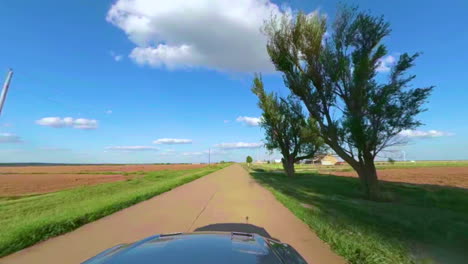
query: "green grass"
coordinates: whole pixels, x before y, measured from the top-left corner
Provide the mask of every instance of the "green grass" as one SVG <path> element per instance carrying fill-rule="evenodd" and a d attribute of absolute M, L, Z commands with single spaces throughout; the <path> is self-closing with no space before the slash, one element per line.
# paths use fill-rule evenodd
<path fill-rule="evenodd" d="M 468 190 L 442 187 L 427 187 L 416 185 L 396 183 L 381 183 L 383 193 L 392 202 L 372 202 L 363 198 L 358 179 L 353 178 L 305 173 L 298 173 L 296 177 L 289 178 L 280 173 L 254 171 L 250 174 L 259 182 L 268 188 L 276 197 L 282 203 L 316 232 L 320 238 L 328 243 L 334 251 L 346 258 L 351 263 L 375 264 L 388 263 L 464 263 L 468 257 Z"/>
<path fill-rule="evenodd" d="M 416 161 L 414 162 L 396 162 L 393 164 L 386 162 L 376 162 L 376 166 L 378 170 L 387 169 L 395 169 L 416 168 L 439 167 L 468 167 L 468 161 Z M 306 164 L 296 164 L 295 168 L 297 172 L 321 172 L 321 173 L 337 171 L 353 171 L 352 167 L 348 165 L 342 165 L 326 166 Z M 283 169 L 281 164 L 252 164 L 252 169 L 259 169 L 267 171 L 280 171 Z"/>
<path fill-rule="evenodd" d="M 19 197 L 0 197 L 0 257 L 14 252 L 46 239 L 75 229 L 83 225 L 150 198 L 225 167 L 230 164 L 222 164 L 196 169 L 174 171 L 170 170 L 150 172 L 145 176 L 118 182 L 108 183 L 91 186 L 79 187 L 72 189 L 50 193 L 23 196 Z"/>

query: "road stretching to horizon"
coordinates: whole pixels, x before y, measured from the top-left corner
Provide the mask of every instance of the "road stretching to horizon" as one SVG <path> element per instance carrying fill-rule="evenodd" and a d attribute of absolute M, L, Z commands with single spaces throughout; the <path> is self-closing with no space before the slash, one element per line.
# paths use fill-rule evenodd
<path fill-rule="evenodd" d="M 133 242 L 152 235 L 162 233 L 189 232 L 205 230 L 212 231 L 240 231 L 255 232 L 278 239 L 293 246 L 310 264 L 317 263 L 333 264 L 338 263 L 346 263 L 344 259 L 332 252 L 328 245 L 321 241 L 309 227 L 293 215 L 290 211 L 277 201 L 271 193 L 257 183 L 250 176 L 239 164 L 235 164 L 145 201 L 83 226 L 71 232 L 45 241 L 0 259 L 0 263 L 10 264 L 27 263 L 80 263 L 108 248 L 118 244 Z M 230 229 L 242 229 L 242 224 L 246 223 L 257 227 L 244 230 L 227 230 Z"/>

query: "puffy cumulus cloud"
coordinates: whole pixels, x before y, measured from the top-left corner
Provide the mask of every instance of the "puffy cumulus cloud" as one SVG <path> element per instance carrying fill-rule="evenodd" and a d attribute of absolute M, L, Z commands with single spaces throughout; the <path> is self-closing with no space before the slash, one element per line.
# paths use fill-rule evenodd
<path fill-rule="evenodd" d="M 158 139 L 152 142 L 155 144 L 166 144 L 170 145 L 177 144 L 191 144 L 192 142 L 192 140 L 190 139 L 186 139 L 168 138 L 160 138 L 162 139 Z"/>
<path fill-rule="evenodd" d="M 404 130 L 400 132 L 400 136 L 411 138 L 432 138 L 437 137 L 450 136 L 454 135 L 453 133 L 435 130 L 422 131 L 420 130 Z"/>
<path fill-rule="evenodd" d="M 158 148 L 151 146 L 109 146 L 111 147 L 106 147 L 106 150 L 117 151 L 157 151 L 158 149 Z"/>
<path fill-rule="evenodd" d="M 106 20 L 124 31 L 130 39 L 136 46 L 131 52 L 129 57 L 139 64 L 155 67 L 165 67 L 170 69 L 200 67 L 226 71 L 244 72 L 263 71 L 273 71 L 274 69 L 266 50 L 266 36 L 259 31 L 265 21 L 284 12 L 269 0 L 219 0 L 215 1 L 209 0 L 119 0 L 109 9 Z"/>
<path fill-rule="evenodd" d="M 77 118 L 67 117 L 63 118 L 57 117 L 45 117 L 36 121 L 36 124 L 44 126 L 47 126 L 56 128 L 71 127 L 77 129 L 96 129 L 98 126 L 98 121 L 94 119 Z"/>
<path fill-rule="evenodd" d="M 241 149 L 258 148 L 264 145 L 262 144 L 264 143 L 250 143 L 240 142 L 236 142 L 234 143 L 223 143 L 215 145 L 217 147 L 223 149 Z"/>
<path fill-rule="evenodd" d="M 261 122 L 261 118 L 254 117 L 240 116 L 236 119 L 237 122 L 241 122 L 246 124 L 248 126 L 259 126 L 260 122 Z"/>
<path fill-rule="evenodd" d="M 378 61 L 378 65 L 376 69 L 376 71 L 381 72 L 389 72 L 392 66 L 396 63 L 396 59 L 394 56 L 390 55 L 384 57 Z"/>
<path fill-rule="evenodd" d="M 21 143 L 22 141 L 20 137 L 14 134 L 10 133 L 0 133 L 0 143 Z"/>

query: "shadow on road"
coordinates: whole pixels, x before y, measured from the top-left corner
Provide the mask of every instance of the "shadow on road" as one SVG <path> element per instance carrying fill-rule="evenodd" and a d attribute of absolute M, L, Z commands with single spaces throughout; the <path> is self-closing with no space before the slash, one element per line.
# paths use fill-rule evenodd
<path fill-rule="evenodd" d="M 215 223 L 217 224 L 212 224 L 195 229 L 195 231 L 206 231 L 227 232 L 235 232 L 254 233 L 262 236 L 268 238 L 272 238 L 270 235 L 264 228 L 256 226 L 251 224 L 239 223 Z"/>

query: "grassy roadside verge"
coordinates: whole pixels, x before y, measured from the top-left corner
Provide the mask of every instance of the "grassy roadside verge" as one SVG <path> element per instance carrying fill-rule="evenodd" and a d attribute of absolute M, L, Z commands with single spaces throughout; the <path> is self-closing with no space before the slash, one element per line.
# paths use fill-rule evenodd
<path fill-rule="evenodd" d="M 0 257 L 7 255 L 46 239 L 55 236 L 71 231 L 83 225 L 150 198 L 228 166 L 230 164 L 220 164 L 214 166 L 195 169 L 176 171 L 172 170 L 149 172 L 145 176 L 124 181 L 81 187 L 57 192 L 19 197 L 0 197 Z"/>
<path fill-rule="evenodd" d="M 349 263 L 377 264 L 378 263 L 463 263 L 468 257 L 466 250 L 468 243 L 468 190 L 439 187 L 427 187 L 409 184 L 391 183 L 382 183 L 382 189 L 392 202 L 372 202 L 362 198 L 358 179 L 328 175 L 300 173 L 292 179 L 278 173 L 252 171 L 251 175 L 274 194 L 276 198 L 313 229 L 321 239 L 327 242 L 333 250 L 347 259 Z"/>
<path fill-rule="evenodd" d="M 393 169 L 420 168 L 443 167 L 468 167 L 468 161 L 463 160 L 461 161 L 418 161 L 413 163 L 411 162 L 396 162 L 393 164 L 386 162 L 377 162 L 376 166 L 378 170 Z M 297 164 L 295 167 L 297 172 L 322 173 L 330 172 L 347 171 L 353 171 L 352 167 L 348 165 L 340 165 L 326 166 L 307 164 Z M 281 164 L 275 163 L 277 164 L 252 164 L 252 169 L 262 169 L 266 171 L 276 170 L 281 171 L 283 169 Z"/>

